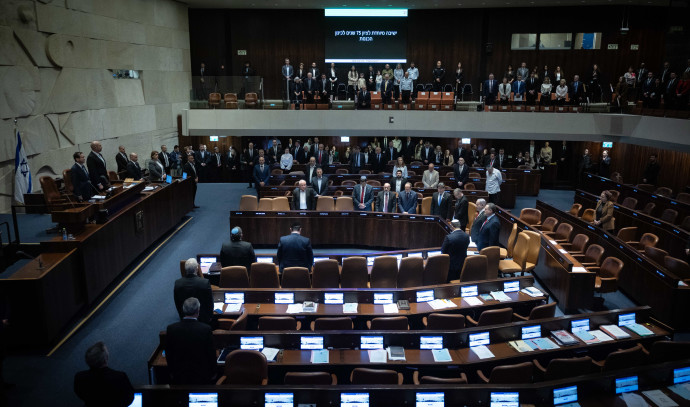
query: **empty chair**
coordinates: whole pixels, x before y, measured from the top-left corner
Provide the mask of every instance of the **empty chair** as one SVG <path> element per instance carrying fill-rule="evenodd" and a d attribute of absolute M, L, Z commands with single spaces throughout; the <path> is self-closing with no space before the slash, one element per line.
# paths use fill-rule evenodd
<path fill-rule="evenodd" d="M 509 384 L 532 383 L 533 369 L 534 366 L 532 362 L 525 362 L 518 364 L 497 366 L 493 368 L 488 379 L 481 370 L 476 370 L 479 377 L 484 383 L 499 384 Z"/>
<path fill-rule="evenodd" d="M 681 228 L 687 231 L 690 231 L 690 215 L 688 216 L 686 216 L 680 225 Z"/>
<path fill-rule="evenodd" d="M 488 260 L 486 256 L 482 255 L 474 255 L 466 258 L 460 273 L 460 282 L 466 282 L 486 280 L 494 277 L 488 277 Z"/>
<path fill-rule="evenodd" d="M 313 266 L 312 277 L 312 288 L 340 288 L 340 269 L 337 260 L 331 259 L 327 260 L 320 260 L 315 262 Z"/>
<path fill-rule="evenodd" d="M 611 194 L 611 201 L 616 203 L 620 195 L 620 192 L 617 190 L 609 190 L 609 191 Z"/>
<path fill-rule="evenodd" d="M 219 288 L 249 288 L 249 277 L 245 266 L 231 266 L 229 267 L 225 267 L 221 269 L 219 284 Z"/>
<path fill-rule="evenodd" d="M 660 195 L 662 196 L 671 197 L 673 190 L 667 187 L 658 187 L 654 192 L 654 194 Z"/>
<path fill-rule="evenodd" d="M 260 200 L 259 198 L 258 209 L 260 211 L 272 211 L 272 198 L 261 198 Z"/>
<path fill-rule="evenodd" d="M 574 203 L 568 212 L 572 215 L 576 217 L 579 217 L 579 214 L 582 208 L 582 205 L 578 203 Z"/>
<path fill-rule="evenodd" d="M 308 269 L 303 267 L 288 267 L 283 270 L 282 276 L 281 287 L 284 288 L 311 288 L 310 278 Z"/>
<path fill-rule="evenodd" d="M 583 221 L 591 223 L 595 218 L 595 209 L 589 208 L 587 209 L 585 209 L 581 218 Z"/>
<path fill-rule="evenodd" d="M 473 183 L 467 183 L 464 185 L 464 189 L 467 190 L 476 190 L 476 185 Z"/>
<path fill-rule="evenodd" d="M 554 318 L 555 314 L 557 302 L 553 302 L 552 303 L 540 305 L 533 308 L 528 316 L 526 317 L 516 313 L 513 313 L 513 317 L 517 320 L 522 320 L 522 321 L 543 319 L 550 318 Z"/>
<path fill-rule="evenodd" d="M 68 200 L 61 196 L 56 183 L 52 177 L 48 176 L 41 176 L 39 180 L 44 197 L 44 199 L 48 205 L 49 210 L 62 210 L 62 205 L 68 204 Z"/>
<path fill-rule="evenodd" d="M 649 360 L 654 363 L 659 363 L 678 360 L 690 359 L 690 342 L 685 341 L 685 342 L 661 340 L 654 342 L 651 346 L 649 354 Z"/>
<path fill-rule="evenodd" d="M 498 271 L 503 275 L 514 275 L 519 272 L 524 274 L 526 270 L 527 259 L 527 255 L 529 248 L 529 237 L 524 233 L 520 233 L 517 237 L 517 241 L 513 250 L 513 255 L 512 259 L 499 260 Z"/>
<path fill-rule="evenodd" d="M 359 174 L 371 174 L 371 170 L 370 170 L 363 169 L 359 171 Z"/>
<path fill-rule="evenodd" d="M 248 313 L 244 311 L 237 319 L 221 318 L 218 319 L 218 329 L 214 330 L 214 334 L 217 331 L 221 332 L 238 331 L 246 330 L 248 318 L 247 319 Z"/>
<path fill-rule="evenodd" d="M 536 226 L 540 225 L 541 221 L 541 211 L 533 208 L 522 208 L 519 219 L 531 226 Z"/>
<path fill-rule="evenodd" d="M 532 231 L 523 231 L 529 238 L 527 257 L 525 268 L 525 272 L 531 272 L 535 268 L 538 261 L 541 248 L 541 236 L 539 233 Z"/>
<path fill-rule="evenodd" d="M 343 262 L 340 279 L 341 279 L 340 284 L 342 288 L 368 288 L 368 271 L 366 258 L 357 256 L 353 257 L 348 257 L 343 259 Z"/>
<path fill-rule="evenodd" d="M 584 234 L 576 234 L 571 243 L 564 242 L 560 245 L 571 254 L 582 254 L 586 248 L 589 240 L 588 236 Z"/>
<path fill-rule="evenodd" d="M 246 93 L 245 98 L 245 107 L 248 108 L 254 108 L 258 107 L 258 97 L 257 93 Z"/>
<path fill-rule="evenodd" d="M 639 184 L 635 186 L 637 188 L 644 191 L 649 192 L 653 192 L 655 187 L 651 184 Z"/>
<path fill-rule="evenodd" d="M 413 184 L 413 188 L 424 188 L 424 186 L 423 182 L 419 181 Z"/>
<path fill-rule="evenodd" d="M 686 262 L 680 259 L 670 256 L 666 256 L 663 263 L 666 269 L 674 274 L 682 280 L 686 280 L 690 279 L 690 265 Z"/>
<path fill-rule="evenodd" d="M 427 329 L 434 330 L 453 330 L 462 329 L 466 327 L 465 316 L 461 314 L 433 313 L 427 317 L 423 317 L 422 322 Z"/>
<path fill-rule="evenodd" d="M 347 317 L 329 317 L 327 318 L 317 318 L 316 320 L 312 321 L 310 326 L 312 331 L 331 330 L 353 330 L 353 322 L 351 318 Z"/>
<path fill-rule="evenodd" d="M 368 329 L 373 330 L 408 330 L 409 326 L 407 317 L 403 316 L 396 317 L 378 317 L 366 322 Z"/>
<path fill-rule="evenodd" d="M 302 324 L 293 317 L 287 316 L 275 317 L 277 316 L 264 316 L 259 318 L 258 323 L 258 331 L 287 331 L 300 330 Z"/>
<path fill-rule="evenodd" d="M 317 199 L 316 206 L 316 210 L 319 211 L 334 211 L 335 209 L 335 200 L 330 196 L 319 196 Z"/>
<path fill-rule="evenodd" d="M 517 223 L 514 223 L 511 229 L 511 232 L 509 236 L 507 241 L 506 248 L 500 248 L 500 259 L 502 260 L 508 258 L 513 258 L 513 250 L 517 240 Z"/>
<path fill-rule="evenodd" d="M 471 317 L 467 315 L 466 319 L 469 325 L 478 326 L 484 326 L 502 324 L 506 324 L 512 322 L 512 318 L 513 312 L 512 308 L 507 307 L 507 308 L 494 309 L 483 311 L 480 316 L 476 321 Z"/>
<path fill-rule="evenodd" d="M 337 385 L 337 375 L 326 372 L 287 372 L 284 377 L 284 385 Z"/>
<path fill-rule="evenodd" d="M 477 213 L 477 208 L 475 203 L 473 202 L 468 202 L 468 219 L 469 221 L 467 226 L 466 229 L 467 232 L 471 231 L 472 226 Z"/>
<path fill-rule="evenodd" d="M 209 106 L 214 108 L 220 105 L 221 95 L 220 93 L 210 93 L 208 102 Z"/>
<path fill-rule="evenodd" d="M 401 261 L 397 277 L 397 288 L 405 288 L 422 286 L 424 284 L 423 279 L 424 265 L 422 257 L 404 257 Z"/>
<path fill-rule="evenodd" d="M 638 367 L 646 363 L 647 359 L 647 352 L 641 344 L 638 344 L 631 348 L 623 350 L 619 350 L 612 352 L 602 361 L 594 361 L 593 363 L 601 368 L 602 372 L 629 368 L 634 367 Z"/>
<path fill-rule="evenodd" d="M 636 240 L 637 231 L 637 227 L 624 227 L 619 230 L 617 234 L 617 237 L 624 242 L 627 242 Z"/>
<path fill-rule="evenodd" d="M 645 205 L 641 212 L 647 215 L 652 216 L 652 213 L 655 207 L 655 203 L 651 202 L 650 202 Z"/>
<path fill-rule="evenodd" d="M 659 265 L 663 265 L 665 257 L 669 255 L 668 252 L 662 249 L 651 246 L 646 246 L 644 250 L 645 255 L 653 261 Z"/>
<path fill-rule="evenodd" d="M 577 259 L 583 266 L 598 266 L 600 263 L 604 253 L 604 249 L 599 245 L 593 244 L 589 245 L 587 249 L 583 255 L 579 255 L 573 254 L 573 257 Z"/>
<path fill-rule="evenodd" d="M 398 267 L 397 266 L 397 258 L 390 256 L 381 256 L 375 258 L 373 264 L 370 277 L 371 282 L 370 284 L 371 288 L 396 288 L 397 282 Z"/>
<path fill-rule="evenodd" d="M 676 220 L 678 216 L 678 211 L 669 208 L 664 210 L 660 218 L 663 221 L 673 224 L 675 224 Z"/>
<path fill-rule="evenodd" d="M 356 368 L 351 372 L 350 380 L 352 384 L 369 384 L 392 385 L 399 385 L 403 383 L 403 377 L 402 373 L 399 373 L 394 370 L 382 369 Z"/>
<path fill-rule="evenodd" d="M 63 178 L 65 192 L 69 194 L 73 194 L 74 190 L 74 187 L 71 180 L 71 169 L 64 169 L 62 173 L 62 180 Z"/>
<path fill-rule="evenodd" d="M 336 198 L 335 203 L 335 211 L 352 211 L 353 209 L 353 201 L 351 196 L 340 196 Z"/>
<path fill-rule="evenodd" d="M 450 262 L 450 257 L 446 254 L 441 254 L 428 257 L 424 268 L 423 281 L 423 286 L 432 285 L 445 284 L 447 281 Z"/>
<path fill-rule="evenodd" d="M 540 230 L 544 231 L 545 232 L 552 232 L 558 223 L 557 219 L 553 217 L 547 217 L 543 222 L 540 228 Z"/>
<path fill-rule="evenodd" d="M 341 190 L 336 190 L 334 193 L 335 198 L 336 197 L 340 197 L 343 196 L 344 192 Z"/>
<path fill-rule="evenodd" d="M 637 199 L 636 199 L 632 197 L 626 197 L 621 204 L 621 206 L 634 210 L 636 207 L 638 202 Z"/>
<path fill-rule="evenodd" d="M 250 279 L 250 288 L 280 288 L 280 285 L 276 268 L 273 263 L 262 263 L 256 262 L 251 264 Z"/>
<path fill-rule="evenodd" d="M 690 203 L 690 193 L 680 192 L 682 193 L 678 193 L 676 197 L 676 200 L 684 203 Z"/>
<path fill-rule="evenodd" d="M 500 256 L 500 248 L 497 246 L 491 246 L 483 249 L 478 253 L 487 257 L 487 269 L 486 273 L 487 279 L 492 279 L 498 277 Z"/>
<path fill-rule="evenodd" d="M 292 208 L 290 208 L 290 204 L 288 198 L 284 196 L 280 197 L 274 197 L 272 201 L 272 211 L 288 211 Z"/>
<path fill-rule="evenodd" d="M 216 383 L 218 385 L 226 384 L 239 385 L 264 385 L 268 384 L 267 365 L 266 357 L 260 352 L 255 350 L 247 350 L 237 349 L 229 353 L 225 361 L 224 375 L 220 377 Z"/>
<path fill-rule="evenodd" d="M 557 243 L 570 242 L 570 238 L 573 231 L 573 226 L 567 223 L 561 223 L 558 227 L 555 232 L 542 232 L 546 235 L 554 239 Z"/>
<path fill-rule="evenodd" d="M 433 198 L 429 196 L 430 197 L 424 197 L 422 198 L 421 207 L 421 214 L 424 215 L 429 215 L 430 213 L 431 206 L 432 200 Z"/>
<path fill-rule="evenodd" d="M 469 178 L 481 178 L 481 174 L 480 174 L 476 172 L 469 172 L 468 175 Z"/>
<path fill-rule="evenodd" d="M 256 196 L 250 195 L 243 195 L 241 196 L 240 205 L 240 211 L 257 211 L 258 209 L 258 201 Z"/>
<path fill-rule="evenodd" d="M 544 367 L 535 359 L 533 362 L 536 368 L 541 372 L 542 378 L 545 381 L 558 380 L 584 375 L 591 373 L 593 366 L 593 360 L 588 356 L 583 357 L 565 358 L 557 358 L 551 359 L 546 368 Z"/>
<path fill-rule="evenodd" d="M 341 169 L 337 169 L 335 173 L 338 175 L 348 174 L 348 170 L 343 168 L 339 168 Z"/>
<path fill-rule="evenodd" d="M 224 96 L 224 102 L 225 108 L 232 109 L 237 109 L 238 107 L 238 101 L 237 94 L 233 93 L 225 93 Z"/>
<path fill-rule="evenodd" d="M 597 274 L 595 278 L 595 291 L 601 294 L 611 292 L 617 291 L 619 275 L 624 265 L 620 259 L 613 257 L 607 257 L 602 263 L 600 267 L 586 267 L 590 271 L 596 271 Z"/>
<path fill-rule="evenodd" d="M 354 180 L 345 180 L 341 182 L 341 186 L 353 186 L 357 184 L 358 183 Z"/>
<path fill-rule="evenodd" d="M 466 374 L 461 372 L 459 377 L 449 378 L 442 377 L 430 376 L 425 375 L 420 377 L 420 374 L 418 370 L 413 371 L 413 382 L 415 385 L 424 384 L 466 384 L 468 383 Z"/>
<path fill-rule="evenodd" d="M 658 243 L 659 237 L 652 233 L 644 233 L 640 238 L 639 242 L 631 241 L 625 242 L 636 248 L 638 251 L 643 251 L 646 246 L 654 246 Z"/>

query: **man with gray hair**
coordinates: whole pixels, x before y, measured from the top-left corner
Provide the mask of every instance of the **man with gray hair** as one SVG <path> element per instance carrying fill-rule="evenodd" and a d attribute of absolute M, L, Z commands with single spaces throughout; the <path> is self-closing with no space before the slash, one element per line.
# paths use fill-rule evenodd
<path fill-rule="evenodd" d="M 134 390 L 126 373 L 108 368 L 108 362 L 109 354 L 107 348 L 104 343 L 100 341 L 88 348 L 85 355 L 85 360 L 90 370 L 81 371 L 76 374 L 74 380 L 74 390 L 77 396 L 84 401 L 85 406 L 89 407 L 94 406 L 100 406 L 125 407 L 130 405 L 134 397 Z"/>
<path fill-rule="evenodd" d="M 474 221 L 471 228 L 470 234 L 472 241 L 476 242 L 476 237 L 479 233 L 479 229 L 482 223 L 486 218 L 484 214 L 484 210 L 486 205 L 486 201 L 482 198 L 478 198 L 475 204 L 476 206 L 476 213 Z"/>
<path fill-rule="evenodd" d="M 201 385 L 213 383 L 216 375 L 216 352 L 213 340 L 212 330 L 208 325 L 198 321 L 201 305 L 198 299 L 193 296 L 184 300 L 182 307 L 184 318 L 179 322 L 167 326 L 166 351 L 166 357 L 172 384 Z"/>
<path fill-rule="evenodd" d="M 213 309 L 212 289 L 209 281 L 201 276 L 199 267 L 195 258 L 190 258 L 185 263 L 185 276 L 175 281 L 174 290 L 174 301 L 181 320 L 184 316 L 183 309 L 183 302 L 190 297 L 198 298 L 201 304 L 200 314 L 198 320 L 210 325 Z"/>

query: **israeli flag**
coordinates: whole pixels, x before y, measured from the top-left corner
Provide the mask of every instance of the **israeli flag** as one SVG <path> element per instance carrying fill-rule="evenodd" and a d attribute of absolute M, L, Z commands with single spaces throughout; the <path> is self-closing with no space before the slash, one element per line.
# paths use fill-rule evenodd
<path fill-rule="evenodd" d="M 32 180 L 28 160 L 21 139 L 19 131 L 17 131 L 17 144 L 15 158 L 15 178 L 14 199 L 18 202 L 24 204 L 24 194 L 32 192 Z"/>

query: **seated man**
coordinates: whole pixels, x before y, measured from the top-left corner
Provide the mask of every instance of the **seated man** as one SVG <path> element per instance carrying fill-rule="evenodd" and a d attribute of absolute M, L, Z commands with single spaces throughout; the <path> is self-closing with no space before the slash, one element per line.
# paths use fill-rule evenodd
<path fill-rule="evenodd" d="M 425 188 L 436 188 L 439 181 L 439 173 L 434 168 L 434 163 L 429 163 L 428 170 L 424 170 L 422 181 Z"/>
<path fill-rule="evenodd" d="M 405 185 L 405 189 L 399 194 L 398 199 L 399 212 L 406 214 L 415 214 L 418 199 L 417 192 L 411 190 L 412 185 L 408 181 Z"/>
<path fill-rule="evenodd" d="M 484 209 L 485 218 L 479 227 L 477 238 L 475 239 L 477 247 L 479 251 L 487 247 L 495 246 L 499 246 L 499 242 L 500 222 L 495 214 L 496 208 L 495 204 L 489 202 Z"/>
<path fill-rule="evenodd" d="M 199 267 L 195 258 L 190 258 L 185 263 L 185 271 L 186 275 L 175 281 L 174 290 L 174 300 L 180 318 L 184 318 L 183 309 L 183 304 L 186 299 L 192 297 L 198 298 L 201 303 L 200 315 L 196 317 L 202 322 L 210 325 L 213 308 L 213 302 L 211 286 L 209 280 L 199 276 Z"/>
<path fill-rule="evenodd" d="M 385 183 L 383 187 L 383 191 L 379 192 L 376 199 L 375 207 L 377 212 L 395 212 L 396 208 L 396 193 L 391 191 L 391 186 L 389 183 Z"/>
<path fill-rule="evenodd" d="M 234 227 L 231 230 L 230 242 L 223 242 L 220 254 L 220 259 L 221 267 L 240 266 L 246 267 L 248 273 L 251 267 L 251 263 L 257 262 L 255 252 L 251 243 L 242 241 L 243 236 L 241 227 Z"/>
<path fill-rule="evenodd" d="M 437 192 L 434 193 L 432 198 L 431 205 L 430 214 L 439 216 L 443 219 L 448 219 L 450 211 L 451 203 L 451 198 L 450 194 L 446 191 L 444 183 L 440 182 L 437 186 Z"/>
<path fill-rule="evenodd" d="M 353 189 L 352 197 L 353 199 L 353 209 L 357 211 L 366 211 L 371 210 L 371 204 L 374 200 L 373 191 L 373 186 L 366 184 L 366 176 L 360 176 L 360 184 L 356 185 Z"/>
<path fill-rule="evenodd" d="M 313 252 L 310 240 L 311 239 L 301 236 L 302 228 L 300 222 L 294 222 L 291 226 L 289 235 L 281 237 L 278 245 L 277 256 L 277 260 L 281 274 L 286 267 L 304 267 L 311 270 L 313 262 Z"/>
<path fill-rule="evenodd" d="M 85 357 L 89 370 L 79 372 L 75 375 L 74 382 L 74 390 L 78 397 L 83 400 L 86 407 L 93 407 L 100 406 L 126 407 L 131 404 L 134 398 L 134 390 L 126 373 L 114 370 L 108 367 L 109 354 L 104 342 L 98 342 L 87 349 Z"/>
<path fill-rule="evenodd" d="M 305 180 L 299 180 L 298 187 L 294 189 L 291 204 L 291 210 L 313 210 L 315 206 L 316 195 L 314 191 L 311 187 L 307 187 L 307 184 Z"/>

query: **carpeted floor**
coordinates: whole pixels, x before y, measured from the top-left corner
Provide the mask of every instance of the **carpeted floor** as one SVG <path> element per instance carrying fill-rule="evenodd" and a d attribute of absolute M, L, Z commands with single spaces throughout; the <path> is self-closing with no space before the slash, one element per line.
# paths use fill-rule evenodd
<path fill-rule="evenodd" d="M 123 275 L 127 275 L 136 268 L 136 272 L 122 286 L 83 326 L 50 357 L 45 356 L 49 350 L 7 356 L 4 369 L 6 379 L 18 385 L 8 392 L 8 401 L 11 406 L 60 406 L 81 405 L 73 392 L 73 377 L 77 371 L 85 369 L 84 352 L 92 344 L 100 340 L 105 341 L 110 351 L 110 367 L 127 372 L 134 386 L 148 384 L 147 361 L 158 344 L 158 333 L 178 318 L 173 302 L 172 290 L 174 281 L 179 277 L 179 260 L 205 252 L 219 252 L 222 241 L 229 237 L 229 211 L 238 208 L 241 194 L 255 194 L 255 189 L 247 189 L 246 184 L 200 184 L 196 201 L 201 207 L 189 213 L 184 226 L 159 248 L 154 245 L 148 252 L 141 255 L 140 260 L 151 254 L 145 263 L 138 267 L 141 260 L 135 261 Z M 51 226 L 50 219 L 40 215 L 21 215 L 20 225 L 22 241 L 28 242 L 44 240 L 43 230 Z M 542 190 L 538 198 L 564 210 L 569 209 L 573 199 L 573 191 L 560 191 Z M 606 295 L 606 306 L 613 308 L 632 306 L 631 302 L 621 294 Z M 517 216 L 523 207 L 534 207 L 535 197 L 518 197 L 516 208 L 512 210 Z M 362 252 L 348 249 L 351 253 Z"/>

